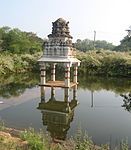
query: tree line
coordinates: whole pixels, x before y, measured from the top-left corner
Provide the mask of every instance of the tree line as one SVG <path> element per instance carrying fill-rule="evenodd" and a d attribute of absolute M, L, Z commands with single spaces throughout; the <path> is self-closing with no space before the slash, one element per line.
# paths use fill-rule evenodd
<path fill-rule="evenodd" d="M 86 51 L 97 49 L 98 50 L 104 49 L 102 50 L 112 50 L 116 47 L 111 43 L 107 42 L 108 41 L 102 40 L 103 41 L 98 40 L 94 42 L 95 41 L 87 39 L 81 40 L 82 39 L 77 39 L 75 43 L 74 44 L 75 48 L 83 52 L 87 52 Z"/>
<path fill-rule="evenodd" d="M 13 53 L 32 53 L 30 54 L 37 52 L 42 51 L 42 46 L 45 40 L 39 37 L 34 33 L 33 32 L 29 32 L 21 31 L 21 30 L 17 28 L 11 29 L 10 27 L 6 26 L 0 28 L 0 51 L 7 51 Z M 74 44 L 74 47 L 79 50 L 83 52 L 85 52 L 91 50 L 103 50 L 122 51 L 131 51 L 131 35 L 130 38 L 127 34 L 120 42 L 120 45 L 116 46 L 104 40 L 96 40 L 95 42 L 92 40 L 88 39 L 88 38 L 83 40 L 79 39 L 78 38 Z"/>
<path fill-rule="evenodd" d="M 120 52 L 125 51 L 131 51 L 131 37 L 126 36 L 120 41 L 120 45 L 116 46 L 111 43 L 108 42 L 104 40 L 99 41 L 101 40 L 97 40 L 94 42 L 93 40 L 85 39 L 83 40 L 79 39 L 78 38 L 74 44 L 75 48 L 83 52 L 86 52 L 90 50 L 107 50 L 118 51 L 122 51 Z"/>
<path fill-rule="evenodd" d="M 115 46 L 111 43 L 109 43 L 105 41 L 93 41 L 88 39 L 82 40 L 78 39 L 74 44 L 74 47 L 79 50 L 76 54 L 76 57 L 81 60 L 81 65 L 79 69 L 79 74 L 84 73 L 90 75 L 94 75 L 115 76 L 119 76 L 130 77 L 131 75 L 131 57 L 130 53 L 131 49 L 131 37 L 126 36 L 121 42 L 120 46 Z M 0 74 L 6 75 L 12 73 L 23 73 L 29 71 L 36 71 L 36 73 L 39 69 L 38 65 L 37 60 L 41 57 L 43 49 L 43 44 L 45 40 L 37 36 L 35 33 L 22 31 L 16 28 L 14 29 L 9 28 L 11 27 L 1 27 L 0 30 Z M 128 51 L 123 53 L 122 51 Z M 115 52 L 117 51 L 121 51 L 122 52 Z"/>

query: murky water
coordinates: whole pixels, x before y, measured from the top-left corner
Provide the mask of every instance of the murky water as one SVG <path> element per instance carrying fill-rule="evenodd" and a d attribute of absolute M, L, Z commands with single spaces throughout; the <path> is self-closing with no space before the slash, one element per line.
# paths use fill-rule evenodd
<path fill-rule="evenodd" d="M 68 91 L 70 103 L 64 102 L 65 96 L 65 89 L 57 88 L 53 89 L 53 91 L 49 88 L 45 88 L 45 100 L 42 96 L 42 102 L 41 99 L 41 91 L 38 85 L 39 81 L 39 75 L 30 75 L 26 75 L 13 76 L 2 78 L 0 80 L 0 101 L 4 102 L 0 106 L 0 119 L 4 120 L 7 126 L 16 128 L 21 129 L 30 127 L 30 126 L 38 130 L 41 128 L 45 130 L 48 130 L 53 138 L 57 138 L 64 139 L 73 135 L 74 137 L 79 127 L 84 132 L 86 131 L 96 144 L 106 143 L 110 142 L 114 144 L 118 144 L 121 139 L 128 138 L 129 145 L 131 145 L 131 99 L 129 93 L 131 93 L 131 79 L 115 78 L 86 77 L 79 77 L 79 84 L 78 88 L 74 93 L 73 89 Z"/>

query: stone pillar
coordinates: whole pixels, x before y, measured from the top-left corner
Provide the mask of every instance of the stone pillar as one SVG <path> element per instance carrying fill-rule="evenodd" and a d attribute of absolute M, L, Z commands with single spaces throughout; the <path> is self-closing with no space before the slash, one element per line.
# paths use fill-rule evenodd
<path fill-rule="evenodd" d="M 69 88 L 64 88 L 64 100 L 65 102 L 69 102 Z"/>
<path fill-rule="evenodd" d="M 53 63 L 51 67 L 51 80 L 54 81 L 55 81 L 55 65 L 57 64 Z"/>
<path fill-rule="evenodd" d="M 64 88 L 64 100 L 66 103 L 66 112 L 70 112 L 71 110 L 69 103 L 69 88 Z"/>
<path fill-rule="evenodd" d="M 77 83 L 77 76 L 78 64 L 75 64 L 74 67 L 74 75 L 73 82 L 76 83 Z"/>
<path fill-rule="evenodd" d="M 55 100 L 55 88 L 53 87 L 51 87 L 51 96 L 50 100 L 53 100 L 51 101 Z"/>
<path fill-rule="evenodd" d="M 65 87 L 70 87 L 70 64 L 66 64 L 65 69 Z"/>
<path fill-rule="evenodd" d="M 44 65 L 41 65 L 40 72 L 41 70 L 41 85 L 44 85 L 46 82 L 46 64 L 42 64 Z"/>
<path fill-rule="evenodd" d="M 95 91 L 91 90 L 91 107 L 95 106 L 94 105 L 94 92 Z"/>
<path fill-rule="evenodd" d="M 73 100 L 76 100 L 77 98 L 77 86 L 76 84 L 73 88 Z"/>
<path fill-rule="evenodd" d="M 44 103 L 45 101 L 45 87 L 43 86 L 39 87 L 41 88 L 41 103 Z"/>

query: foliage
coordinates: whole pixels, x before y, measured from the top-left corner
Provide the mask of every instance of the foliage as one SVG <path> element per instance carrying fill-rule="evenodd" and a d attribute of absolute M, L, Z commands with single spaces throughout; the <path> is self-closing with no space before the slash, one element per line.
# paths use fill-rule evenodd
<path fill-rule="evenodd" d="M 44 144 L 42 135 L 35 132 L 33 128 L 28 129 L 30 130 L 25 130 L 25 131 L 21 133 L 21 139 L 27 141 L 29 146 L 29 149 L 34 150 L 44 150 L 47 148 L 44 148 Z"/>
<path fill-rule="evenodd" d="M 119 45 L 114 48 L 114 50 L 119 51 L 131 51 L 131 35 L 130 37 L 126 36 L 120 41 L 120 45 Z"/>
<path fill-rule="evenodd" d="M 115 47 L 113 44 L 108 42 L 104 40 L 100 41 L 101 40 L 97 40 L 96 42 L 95 40 L 95 49 L 100 50 L 100 49 L 107 50 L 113 50 Z"/>
<path fill-rule="evenodd" d="M 34 132 L 36 131 L 32 128 L 30 128 L 28 129 L 24 131 L 20 131 L 18 135 L 17 133 L 17 138 L 15 138 L 15 134 L 13 134 L 13 137 L 12 137 L 8 135 L 11 135 L 7 133 L 8 136 L 1 136 L 0 134 L 0 143 L 2 150 L 41 150 L 80 150 L 109 150 L 109 144 L 107 144 L 99 146 L 95 145 L 90 137 L 85 132 L 84 137 L 80 128 L 77 131 L 76 136 L 65 141 L 60 141 L 55 143 L 52 141 L 50 136 L 42 131 L 41 129 L 40 132 Z M 116 145 L 112 150 L 128 150 L 129 146 L 128 145 L 128 141 L 126 140 L 122 140 L 120 143 L 120 145 Z M 4 128 L 6 129 L 2 132 L 4 133 L 4 131 L 8 130 L 8 128 Z M 20 138 L 19 140 L 17 139 Z M 10 131 L 8 132 L 10 133 Z"/>
<path fill-rule="evenodd" d="M 78 52 L 77 54 L 77 58 L 81 60 L 81 65 L 79 69 L 79 72 L 80 74 L 85 73 L 89 75 L 95 75 L 112 76 L 126 76 L 130 77 L 131 75 L 131 57 L 130 53 L 126 52 L 114 52 L 107 50 L 109 51 L 100 50 L 97 50 L 93 51 L 89 51 L 85 53 L 81 52 Z"/>
<path fill-rule="evenodd" d="M 5 74 L 13 73 L 26 72 L 29 70 L 31 71 L 32 70 L 39 70 L 39 67 L 37 62 L 38 58 L 43 54 L 40 52 L 38 52 L 34 54 L 12 54 L 8 52 L 2 52 L 0 55 L 0 75 Z"/>
<path fill-rule="evenodd" d="M 98 40 L 94 42 L 93 40 L 86 39 L 82 40 L 78 39 L 77 40 L 74 44 L 75 48 L 81 51 L 86 52 L 90 50 L 94 50 L 95 49 L 100 50 L 101 49 L 105 50 L 110 49 L 108 50 L 113 50 L 115 46 L 113 45 L 111 44 L 113 43 L 108 43 L 108 42 L 103 40 L 103 41 Z"/>
<path fill-rule="evenodd" d="M 39 38 L 35 33 L 29 32 L 24 32 L 16 28 L 12 29 L 9 27 L 1 27 L 0 30 L 0 50 L 3 51 L 8 51 L 12 53 L 18 53 L 16 54 L 30 53 L 32 54 L 36 52 L 42 51 L 42 49 L 43 39 Z"/>
<path fill-rule="evenodd" d="M 75 140 L 75 150 L 86 150 L 84 149 L 91 150 L 95 150 L 95 146 L 93 142 L 89 136 L 88 136 L 86 132 L 83 138 L 81 128 L 78 128 L 75 138 L 74 142 Z"/>

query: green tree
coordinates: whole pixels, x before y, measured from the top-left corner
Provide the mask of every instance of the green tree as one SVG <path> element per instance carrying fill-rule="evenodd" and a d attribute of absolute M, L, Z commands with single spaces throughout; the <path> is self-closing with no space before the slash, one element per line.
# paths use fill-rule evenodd
<path fill-rule="evenodd" d="M 77 40 L 74 44 L 76 49 L 77 49 L 84 52 L 91 50 L 95 50 L 94 49 L 95 46 L 95 49 L 100 50 L 98 49 L 109 50 L 113 50 L 115 46 L 111 43 L 107 43 L 109 42 L 102 40 L 104 41 L 97 40 L 96 42 L 95 40 L 95 44 L 93 40 L 86 39 L 82 40 L 78 39 Z"/>
<path fill-rule="evenodd" d="M 95 43 L 95 48 L 98 49 L 109 50 L 113 50 L 115 46 L 111 43 L 106 42 L 108 41 L 102 40 L 103 41 L 97 40 Z"/>
<path fill-rule="evenodd" d="M 119 51 L 131 51 L 131 37 L 127 36 L 126 36 L 120 41 L 120 45 L 118 45 L 117 48 L 116 46 L 114 50 Z"/>
<path fill-rule="evenodd" d="M 42 51 L 42 49 L 43 39 L 39 38 L 35 33 L 29 32 L 24 32 L 16 28 L 12 29 L 8 27 L 4 27 L 0 28 L 0 50 L 3 51 L 5 50 L 13 53 L 35 53 L 36 51 L 39 52 L 37 51 Z"/>
<path fill-rule="evenodd" d="M 6 44 L 5 40 L 10 30 L 10 28 L 6 26 L 1 28 L 0 29 L 0 51 L 2 51 L 6 49 L 7 45 L 7 42 Z"/>

